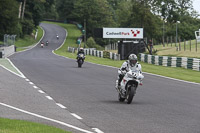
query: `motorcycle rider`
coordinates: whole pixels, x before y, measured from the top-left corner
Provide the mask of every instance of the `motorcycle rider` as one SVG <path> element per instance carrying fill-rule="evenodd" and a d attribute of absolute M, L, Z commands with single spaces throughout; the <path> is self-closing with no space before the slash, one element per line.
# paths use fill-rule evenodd
<path fill-rule="evenodd" d="M 118 78 L 118 87 L 116 88 L 120 89 L 121 88 L 120 84 L 122 80 L 125 75 L 130 69 L 134 71 L 138 70 L 141 74 L 142 73 L 142 69 L 141 65 L 137 62 L 137 56 L 134 54 L 130 54 L 127 61 L 124 62 L 121 67 L 118 71 L 118 75 L 119 73 Z"/>
<path fill-rule="evenodd" d="M 44 45 L 44 42 L 42 40 L 41 42 L 41 46 L 43 49 Z"/>
<path fill-rule="evenodd" d="M 84 49 L 81 47 L 78 52 L 77 54 L 77 58 L 78 60 L 78 56 L 79 54 L 83 54 L 85 58 L 85 56 Z M 83 59 L 83 61 L 84 61 L 84 60 Z"/>
<path fill-rule="evenodd" d="M 49 43 L 47 39 L 46 44 L 46 46 L 48 46 L 48 42 Z"/>

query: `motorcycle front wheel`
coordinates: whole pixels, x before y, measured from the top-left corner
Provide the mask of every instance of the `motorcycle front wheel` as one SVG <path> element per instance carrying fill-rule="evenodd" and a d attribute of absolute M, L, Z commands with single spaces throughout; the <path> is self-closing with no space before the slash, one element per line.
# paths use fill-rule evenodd
<path fill-rule="evenodd" d="M 82 60 L 79 60 L 78 63 L 78 67 L 82 67 Z"/>
<path fill-rule="evenodd" d="M 134 96 L 136 92 L 136 87 L 134 86 L 130 86 L 132 87 L 129 87 L 126 93 L 127 97 L 126 100 L 127 98 L 127 104 L 130 104 L 131 103 Z"/>

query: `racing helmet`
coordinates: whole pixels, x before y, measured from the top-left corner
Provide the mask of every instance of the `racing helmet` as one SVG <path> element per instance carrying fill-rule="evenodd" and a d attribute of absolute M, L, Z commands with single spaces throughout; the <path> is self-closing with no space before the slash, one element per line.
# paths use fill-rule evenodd
<path fill-rule="evenodd" d="M 82 47 L 78 50 L 81 51 L 83 52 L 84 51 Z"/>
<path fill-rule="evenodd" d="M 128 58 L 129 62 L 129 63 L 132 67 L 136 65 L 135 64 L 137 63 L 137 56 L 134 54 L 130 54 Z"/>

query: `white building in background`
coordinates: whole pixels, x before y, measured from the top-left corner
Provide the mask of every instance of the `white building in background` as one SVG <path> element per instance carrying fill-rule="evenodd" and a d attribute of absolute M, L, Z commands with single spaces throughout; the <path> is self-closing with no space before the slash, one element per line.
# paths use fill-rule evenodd
<path fill-rule="evenodd" d="M 199 31 L 195 31 L 195 36 L 197 40 L 197 42 L 200 42 L 200 28 Z"/>

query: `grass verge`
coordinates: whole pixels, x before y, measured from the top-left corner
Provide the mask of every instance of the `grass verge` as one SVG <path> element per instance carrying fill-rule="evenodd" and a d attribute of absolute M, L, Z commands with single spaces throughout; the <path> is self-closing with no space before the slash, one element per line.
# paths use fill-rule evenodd
<path fill-rule="evenodd" d="M 26 121 L 18 120 L 12 120 L 4 118 L 0 118 L 0 133 L 70 133 L 70 132 L 65 131 L 61 129 L 56 128 L 52 126 L 48 126 L 43 124 L 35 123 Z M 41 38 L 43 34 L 43 30 L 39 27 L 38 28 L 38 35 L 36 39 L 32 39 L 34 38 L 30 36 L 25 36 L 25 38 L 17 40 L 16 42 L 17 50 L 18 51 L 26 50 L 29 47 L 27 46 L 35 45 Z M 13 67 L 7 59 L 0 59 L 0 65 L 1 65 L 7 68 L 15 73 L 16 73 L 20 75 L 17 70 Z"/>
<path fill-rule="evenodd" d="M 78 47 L 78 44 L 76 43 L 78 36 L 79 38 L 82 34 L 80 30 L 78 29 L 76 25 L 72 24 L 68 24 L 60 23 L 52 22 L 44 21 L 43 23 L 55 24 L 60 26 L 67 30 L 68 34 L 64 45 L 62 46 L 63 47 L 58 50 L 61 52 L 65 52 L 65 54 L 68 46 L 73 47 Z M 82 46 L 84 46 L 84 43 L 81 43 Z"/>
<path fill-rule="evenodd" d="M 35 40 L 32 36 L 28 35 L 24 35 L 26 36 L 23 38 L 18 39 L 15 43 L 16 48 L 17 46 L 17 51 L 21 51 L 25 50 L 30 46 L 34 45 L 41 39 L 43 34 L 43 29 L 42 31 L 41 27 L 38 26 L 38 34 L 36 39 Z"/>
<path fill-rule="evenodd" d="M 0 133 L 71 133 L 66 131 L 65 131 L 61 129 L 56 128 L 51 126 L 49 126 L 42 124 L 35 123 L 21 120 L 13 120 L 2 118 L 0 118 Z"/>
<path fill-rule="evenodd" d="M 175 47 L 175 44 L 164 45 L 166 46 L 164 48 L 163 45 L 156 45 L 155 44 L 154 49 L 156 49 L 159 51 L 155 54 L 162 56 L 167 56 L 182 57 L 200 58 L 200 43 L 197 44 L 197 52 L 196 49 L 196 45 L 195 40 L 190 41 L 192 42 L 191 45 L 192 43 L 191 47 L 191 51 L 190 48 L 190 42 L 185 43 L 185 44 L 184 46 L 184 42 L 180 43 L 180 45 L 178 44 L 177 43 Z"/>
<path fill-rule="evenodd" d="M 142 70 L 145 72 L 156 74 L 169 77 L 192 82 L 200 83 L 200 72 L 192 70 L 181 68 L 174 68 L 170 67 L 158 66 L 146 63 L 140 62 L 142 66 Z M 69 24 L 64 24 L 51 22 L 51 24 L 56 24 L 64 28 L 68 31 L 68 35 L 64 45 L 59 49 L 55 51 L 56 54 L 70 58 L 75 59 L 76 59 L 76 54 L 67 52 L 67 47 L 70 46 L 75 46 L 76 38 L 76 37 L 80 35 L 80 31 L 77 29 L 75 25 Z M 98 64 L 111 66 L 119 68 L 124 61 L 114 61 L 110 59 L 100 58 L 92 56 L 87 55 L 86 59 L 85 61 Z M 71 31 L 71 30 L 73 30 L 72 34 Z M 79 33 L 76 33 L 77 32 Z"/>
<path fill-rule="evenodd" d="M 28 35 L 21 39 L 19 39 L 15 42 L 16 48 L 17 46 L 17 51 L 21 51 L 25 50 L 30 46 L 34 45 L 42 38 L 43 34 L 43 30 L 38 26 L 38 35 L 36 39 L 32 38 L 34 37 L 28 36 Z M 10 62 L 6 59 L 0 59 L 0 65 L 1 65 L 7 68 L 13 72 L 19 75 L 21 74 L 10 64 Z"/>
<path fill-rule="evenodd" d="M 193 82 L 200 83 L 200 72 L 192 70 L 181 68 L 174 68 L 170 67 L 158 66 L 146 63 L 140 62 L 140 63 L 142 66 L 142 71 L 145 72 L 156 74 L 173 78 L 182 80 L 189 81 Z M 98 64 L 111 66 L 115 67 L 120 68 L 124 60 L 119 61 L 115 61 L 108 59 L 104 58 L 100 58 L 92 56 L 86 56 L 86 60 L 85 61 Z M 71 58 L 75 59 L 76 58 L 76 54 L 70 53 L 69 52 L 61 53 L 58 51 L 56 51 L 56 55 L 57 54 Z"/>
<path fill-rule="evenodd" d="M 4 66 L 5 67 L 11 71 L 19 75 L 21 74 L 12 66 L 12 64 L 6 59 L 0 59 L 0 65 Z"/>

